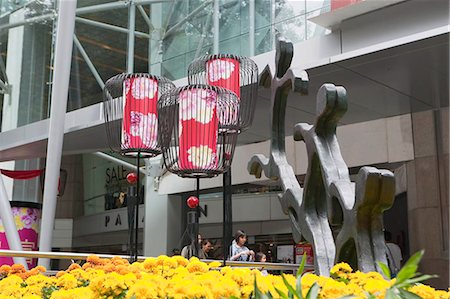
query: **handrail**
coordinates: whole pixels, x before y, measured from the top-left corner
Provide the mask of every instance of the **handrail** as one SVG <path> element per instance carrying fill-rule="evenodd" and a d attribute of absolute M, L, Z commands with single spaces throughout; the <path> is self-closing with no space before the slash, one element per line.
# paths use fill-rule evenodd
<path fill-rule="evenodd" d="M 62 259 L 67 260 L 86 260 L 90 256 L 95 255 L 101 258 L 111 258 L 118 257 L 129 260 L 130 256 L 126 255 L 100 254 L 90 253 L 62 252 L 52 252 L 30 251 L 19 251 L 0 249 L 0 256 L 34 258 Z M 272 270 L 297 271 L 299 266 L 298 264 L 280 263 L 272 263 L 233 261 L 226 261 L 225 266 L 238 267 L 263 268 L 267 270 Z M 220 262 L 220 267 L 224 266 L 225 263 L 221 260 L 201 259 L 204 263 Z M 138 256 L 138 261 L 143 261 L 149 257 L 143 256 Z M 313 270 L 309 267 L 305 267 L 305 270 Z"/>

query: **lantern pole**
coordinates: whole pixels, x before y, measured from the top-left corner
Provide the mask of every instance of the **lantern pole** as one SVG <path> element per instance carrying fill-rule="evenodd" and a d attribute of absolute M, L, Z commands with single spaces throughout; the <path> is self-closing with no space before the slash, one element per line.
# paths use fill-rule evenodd
<path fill-rule="evenodd" d="M 199 251 L 198 237 L 199 233 L 199 221 L 200 211 L 200 207 L 198 204 L 195 211 L 195 215 L 194 234 L 195 243 L 194 250 L 194 255 L 198 257 Z M 200 179 L 198 176 L 196 179 L 196 195 L 197 199 L 200 199 Z"/>
<path fill-rule="evenodd" d="M 137 163 L 136 170 L 137 176 L 136 187 L 137 185 L 136 192 L 136 201 L 135 210 L 136 208 L 135 215 L 135 236 L 134 261 L 138 261 L 138 237 L 139 217 L 139 213 L 140 193 L 140 177 L 139 173 L 140 159 L 140 151 L 138 151 L 137 154 Z"/>
<path fill-rule="evenodd" d="M 223 175 L 223 252 L 224 264 L 228 258 L 229 252 L 229 248 L 231 244 L 232 234 L 232 194 L 231 173 L 231 166 Z"/>

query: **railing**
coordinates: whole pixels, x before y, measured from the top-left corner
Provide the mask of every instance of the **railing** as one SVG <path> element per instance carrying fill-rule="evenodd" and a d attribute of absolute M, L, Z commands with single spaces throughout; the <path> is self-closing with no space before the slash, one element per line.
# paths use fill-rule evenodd
<path fill-rule="evenodd" d="M 86 260 L 90 255 L 95 255 L 101 258 L 111 258 L 118 257 L 129 260 L 130 256 L 126 255 L 98 254 L 92 253 L 58 252 L 51 252 L 29 251 L 17 251 L 0 249 L 0 256 L 32 258 L 43 258 L 65 260 Z M 293 271 L 294 273 L 298 270 L 299 264 L 279 263 L 272 263 L 232 261 L 226 261 L 225 263 L 221 260 L 216 260 L 204 259 L 203 262 L 207 263 L 216 262 L 220 262 L 221 266 L 242 267 L 256 268 L 260 269 L 280 271 Z M 138 261 L 143 261 L 149 257 L 143 256 L 138 256 Z M 310 267 L 305 267 L 305 271 L 314 270 Z"/>

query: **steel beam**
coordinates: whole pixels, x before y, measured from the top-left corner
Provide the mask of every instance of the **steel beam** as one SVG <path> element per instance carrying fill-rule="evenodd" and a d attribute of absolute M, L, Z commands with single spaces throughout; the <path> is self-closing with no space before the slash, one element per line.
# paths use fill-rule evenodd
<path fill-rule="evenodd" d="M 213 39 L 214 37 L 213 44 L 213 54 L 218 54 L 219 52 L 219 40 L 220 42 L 219 35 L 220 32 L 219 28 L 220 24 L 219 23 L 220 5 L 219 0 L 214 0 L 213 17 Z"/>
<path fill-rule="evenodd" d="M 125 1 L 117 1 L 113 2 L 95 5 L 78 8 L 76 11 L 77 16 L 78 15 L 88 14 L 92 13 L 117 9 L 123 9 L 128 8 L 129 2 Z M 29 18 L 23 21 L 10 24 L 7 24 L 0 26 L 0 30 L 8 29 L 25 25 L 30 25 L 35 23 L 52 19 L 56 18 L 56 13 L 51 13 Z M 133 2 L 137 5 L 143 5 L 161 3 L 165 2 L 169 2 L 171 0 L 136 0 Z"/>
<path fill-rule="evenodd" d="M 56 18 L 56 13 L 49 13 L 51 14 L 47 14 L 30 18 L 26 19 L 22 21 L 17 22 L 10 24 L 1 25 L 0 27 L 0 31 L 8 29 L 25 25 L 28 25 L 44 21 L 49 20 Z"/>
<path fill-rule="evenodd" d="M 135 33 L 135 21 L 136 7 L 133 1 L 130 4 L 129 8 L 128 19 L 128 30 L 127 63 L 127 73 L 133 73 L 134 69 L 134 63 Z"/>
<path fill-rule="evenodd" d="M 6 189 L 1 174 L 0 176 L 0 218 L 5 228 L 6 235 L 9 246 L 11 250 L 17 250 L 21 251 L 23 250 L 22 246 L 16 225 L 14 219 L 13 213 L 11 208 Z M 14 263 L 23 264 L 27 269 L 27 264 L 25 258 L 21 257 L 13 257 Z"/>
<path fill-rule="evenodd" d="M 62 150 L 64 135 L 64 126 L 66 113 L 72 54 L 74 29 L 75 25 L 75 15 L 77 0 L 60 0 L 59 6 L 56 35 L 54 70 L 51 97 L 51 107 L 48 140 L 48 147 L 46 159 L 46 166 L 44 186 L 42 217 L 39 247 L 41 251 L 51 251 L 57 200 L 59 178 L 61 163 Z M 49 268 L 49 259 L 40 259 L 39 264 Z"/>
<path fill-rule="evenodd" d="M 185 23 L 191 19 L 197 14 L 203 10 L 206 6 L 210 5 L 212 1 L 207 1 L 205 2 L 194 10 L 184 18 L 176 24 L 171 27 L 171 28 L 167 30 L 163 37 L 163 41 L 165 39 L 172 34 L 180 27 L 185 24 Z"/>
<path fill-rule="evenodd" d="M 150 31 L 154 29 L 154 28 L 149 17 L 142 6 L 141 5 L 137 5 L 137 7 L 140 13 L 144 20 L 147 24 L 150 30 Z"/>
<path fill-rule="evenodd" d="M 83 47 L 78 39 L 74 33 L 73 39 L 76 46 L 80 52 L 81 55 L 85 61 L 87 65 L 97 82 L 103 91 L 104 86 L 105 86 L 104 82 L 100 76 L 94 65 Z"/>
<path fill-rule="evenodd" d="M 86 18 L 76 17 L 76 21 L 82 23 L 89 25 L 95 26 L 100 28 L 105 29 L 111 30 L 124 33 L 129 33 L 129 29 L 118 26 L 105 23 L 87 19 Z M 148 38 L 149 40 L 150 36 L 149 34 L 137 31 L 136 33 L 136 31 L 134 32 L 137 37 Z"/>
<path fill-rule="evenodd" d="M 210 25 L 212 20 L 212 14 L 208 14 L 207 18 L 203 27 L 202 34 L 195 53 L 194 59 L 195 59 L 200 55 L 201 49 L 202 49 L 205 37 L 206 36 L 209 29 L 210 29 Z"/>
<path fill-rule="evenodd" d="M 249 56 L 254 56 L 255 54 L 255 0 L 249 0 Z"/>
<path fill-rule="evenodd" d="M 134 171 L 136 170 L 136 166 L 123 160 L 107 154 L 102 152 L 95 152 L 94 155 L 112 162 L 123 166 L 128 169 Z M 139 171 L 143 174 L 146 175 L 147 175 L 147 171 L 146 173 L 145 167 L 141 167 Z"/>

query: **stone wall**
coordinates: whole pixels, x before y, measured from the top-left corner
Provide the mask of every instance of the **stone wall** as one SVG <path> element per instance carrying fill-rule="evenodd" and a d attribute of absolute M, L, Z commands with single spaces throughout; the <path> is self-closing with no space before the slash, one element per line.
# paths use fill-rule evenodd
<path fill-rule="evenodd" d="M 421 265 L 420 272 L 430 274 L 436 274 L 440 276 L 429 283 L 437 287 L 446 289 L 449 285 L 449 216 L 448 169 L 449 163 L 448 138 L 449 130 L 448 108 L 437 110 L 431 110 L 412 114 L 412 121 L 414 145 L 414 160 L 407 163 L 408 189 L 408 205 L 409 233 L 411 254 L 421 249 L 425 249 L 425 255 Z"/>

